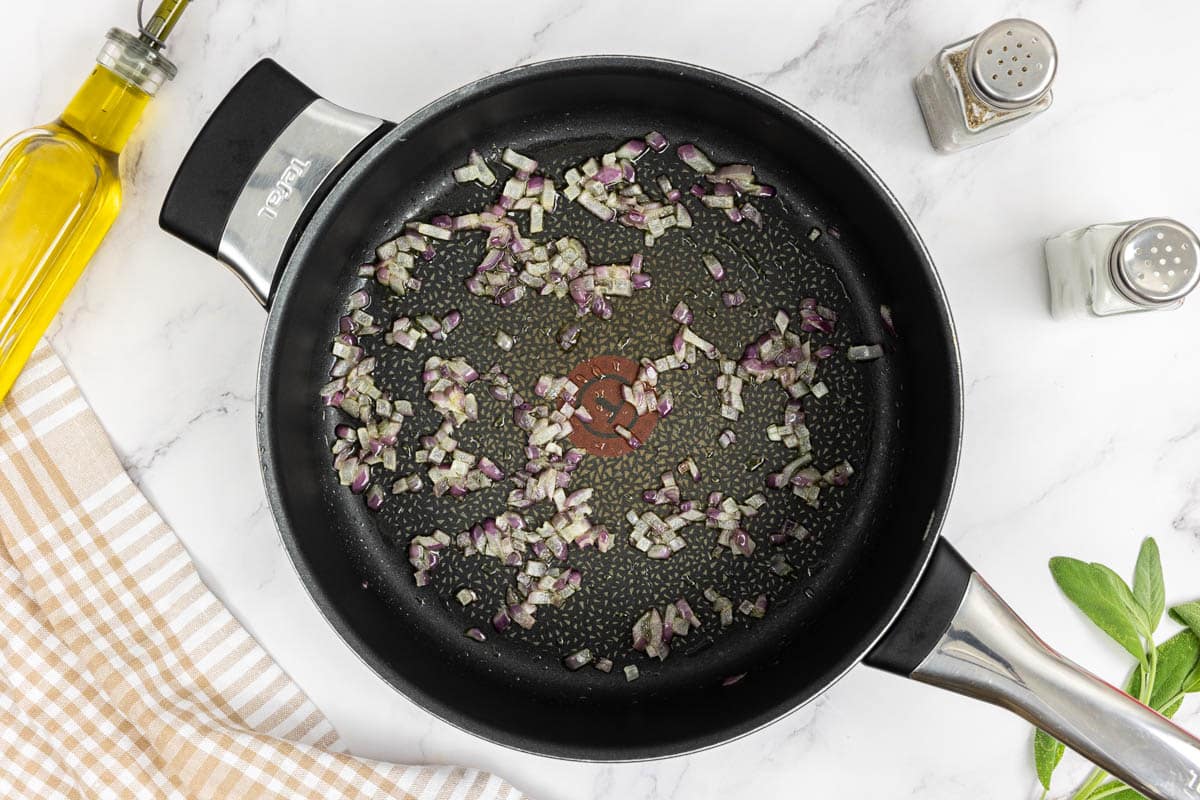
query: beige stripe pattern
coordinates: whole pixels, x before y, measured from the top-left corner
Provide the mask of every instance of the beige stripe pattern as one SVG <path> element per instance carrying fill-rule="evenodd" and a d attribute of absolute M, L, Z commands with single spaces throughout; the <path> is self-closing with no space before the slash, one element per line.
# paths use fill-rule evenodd
<path fill-rule="evenodd" d="M 182 545 L 123 471 L 102 429 L 58 357 L 43 342 L 0 409 L 0 709 L 0 797 L 45 800 L 64 798 L 376 798 L 518 800 L 524 796 L 503 780 L 471 768 L 387 765 L 346 754 L 332 725 L 203 584 Z"/>

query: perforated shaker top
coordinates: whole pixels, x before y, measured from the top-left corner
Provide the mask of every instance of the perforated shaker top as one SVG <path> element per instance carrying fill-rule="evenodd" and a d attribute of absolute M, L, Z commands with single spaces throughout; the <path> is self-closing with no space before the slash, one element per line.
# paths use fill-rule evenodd
<path fill-rule="evenodd" d="M 1037 102 L 1050 88 L 1057 68 L 1057 51 L 1052 38 L 1040 25 L 1025 19 L 1014 18 L 999 21 L 976 36 L 969 53 L 970 74 L 973 86 L 986 102 L 1002 108 L 1018 108 Z"/>
<path fill-rule="evenodd" d="M 1134 223 L 1125 230 L 1114 245 L 1111 255 L 1111 264 L 1114 280 L 1120 290 L 1133 301 L 1143 305 L 1164 305 L 1176 302 L 1195 288 L 1200 278 L 1200 242 L 1189 228 L 1173 219 L 1153 218 Z"/>

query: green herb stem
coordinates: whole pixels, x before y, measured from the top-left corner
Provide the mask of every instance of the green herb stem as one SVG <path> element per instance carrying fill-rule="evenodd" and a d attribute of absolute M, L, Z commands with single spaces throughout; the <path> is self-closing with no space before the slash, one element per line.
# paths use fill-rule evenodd
<path fill-rule="evenodd" d="M 1186 692 L 1180 691 L 1163 702 L 1160 706 L 1153 709 L 1159 713 L 1163 713 L 1173 705 L 1178 702 L 1182 701 L 1186 695 Z"/>
<path fill-rule="evenodd" d="M 1072 800 L 1091 800 L 1091 792 L 1095 790 L 1109 776 L 1105 771 L 1097 768 L 1077 791 L 1072 797 Z"/>
<path fill-rule="evenodd" d="M 1152 639 L 1149 639 L 1147 645 L 1147 652 L 1149 663 L 1148 669 L 1143 671 L 1143 677 L 1139 690 L 1139 701 L 1143 704 L 1148 704 L 1153 692 L 1156 677 L 1158 658 L 1158 650 Z"/>

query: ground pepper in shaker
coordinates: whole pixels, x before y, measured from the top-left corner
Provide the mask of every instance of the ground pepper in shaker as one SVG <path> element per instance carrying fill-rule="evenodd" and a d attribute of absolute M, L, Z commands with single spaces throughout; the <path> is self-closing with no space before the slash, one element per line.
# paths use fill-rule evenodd
<path fill-rule="evenodd" d="M 1045 254 L 1050 283 L 1051 310 L 1055 317 L 1064 318 L 1089 313 L 1098 316 L 1178 307 L 1200 280 L 1200 242 L 1194 232 L 1179 222 L 1164 218 L 1151 218 L 1138 221 L 1096 225 L 1067 232 L 1045 241 Z"/>
<path fill-rule="evenodd" d="M 1004 136 L 1021 123 L 1047 109 L 1052 103 L 1051 87 L 1057 67 L 1057 51 L 1052 38 L 1042 27 L 1028 20 L 1014 18 L 997 22 L 977 35 L 946 47 L 914 79 L 914 89 L 934 148 L 946 154 Z"/>

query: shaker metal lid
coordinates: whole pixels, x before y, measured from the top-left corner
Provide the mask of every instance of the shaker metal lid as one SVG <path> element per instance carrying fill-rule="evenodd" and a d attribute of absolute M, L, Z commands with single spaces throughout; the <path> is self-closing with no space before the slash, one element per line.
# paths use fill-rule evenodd
<path fill-rule="evenodd" d="M 1115 285 L 1132 301 L 1142 305 L 1157 306 L 1175 303 L 1195 288 L 1200 278 L 1200 242 L 1194 232 L 1179 222 L 1164 218 L 1150 218 L 1131 224 L 1115 242 L 1110 257 L 1110 265 Z"/>
<path fill-rule="evenodd" d="M 976 36 L 968 55 L 970 77 L 975 89 L 986 102 L 1001 108 L 1018 108 L 1037 102 L 1050 88 L 1057 68 L 1057 51 L 1053 40 L 1044 28 L 1028 19 L 1012 18 L 995 23 Z"/>

